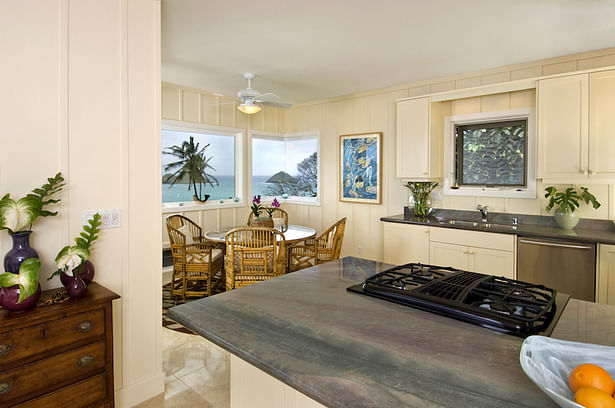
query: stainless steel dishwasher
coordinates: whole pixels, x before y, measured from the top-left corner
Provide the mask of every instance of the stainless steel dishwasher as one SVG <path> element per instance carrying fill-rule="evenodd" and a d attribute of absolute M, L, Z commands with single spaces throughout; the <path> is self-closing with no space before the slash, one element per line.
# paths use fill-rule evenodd
<path fill-rule="evenodd" d="M 595 244 L 591 244 L 558 240 L 517 237 L 517 274 L 518 280 L 540 284 L 557 290 L 567 294 L 574 298 L 590 301 L 595 301 L 595 273 L 596 251 Z"/>

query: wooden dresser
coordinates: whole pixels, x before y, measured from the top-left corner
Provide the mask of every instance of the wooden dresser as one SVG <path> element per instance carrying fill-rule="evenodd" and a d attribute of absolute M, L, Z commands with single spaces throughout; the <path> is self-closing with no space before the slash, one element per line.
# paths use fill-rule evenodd
<path fill-rule="evenodd" d="M 40 408 L 71 407 L 114 407 L 112 302 L 120 296 L 95 283 L 90 283 L 85 297 L 43 307 L 38 307 L 26 312 L 12 314 L 0 309 L 0 407 Z M 58 289 L 42 292 L 41 300 L 50 298 Z"/>

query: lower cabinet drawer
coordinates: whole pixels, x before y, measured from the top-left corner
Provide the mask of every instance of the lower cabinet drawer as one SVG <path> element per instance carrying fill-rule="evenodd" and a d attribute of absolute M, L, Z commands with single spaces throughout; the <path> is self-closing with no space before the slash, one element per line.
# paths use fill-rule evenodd
<path fill-rule="evenodd" d="M 44 355 L 50 352 L 77 342 L 92 342 L 103 336 L 105 331 L 104 322 L 104 309 L 99 309 L 83 313 L 8 332 L 0 333 L 0 370 L 11 365 L 19 364 L 23 359 L 31 359 L 38 355 Z"/>
<path fill-rule="evenodd" d="M 22 402 L 37 396 L 45 394 L 79 379 L 85 378 L 105 368 L 105 344 L 103 340 L 74 350 L 63 353 L 6 371 L 0 372 L 0 406 Z"/>
<path fill-rule="evenodd" d="M 104 373 L 95 376 L 33 400 L 14 406 L 16 408 L 61 408 L 68 407 L 72 408 L 101 407 L 105 407 L 106 389 L 106 382 Z"/>

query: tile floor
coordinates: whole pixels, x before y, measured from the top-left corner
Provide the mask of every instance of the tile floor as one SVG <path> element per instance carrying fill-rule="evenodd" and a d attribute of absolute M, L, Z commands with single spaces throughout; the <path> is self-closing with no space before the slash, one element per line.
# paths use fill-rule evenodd
<path fill-rule="evenodd" d="M 230 408 L 230 372 L 229 367 L 230 357 L 229 353 L 197 335 L 185 334 L 163 328 L 163 369 L 166 375 L 165 382 L 165 393 L 139 405 L 135 408 L 151 408 L 192 407 L 215 408 Z"/>

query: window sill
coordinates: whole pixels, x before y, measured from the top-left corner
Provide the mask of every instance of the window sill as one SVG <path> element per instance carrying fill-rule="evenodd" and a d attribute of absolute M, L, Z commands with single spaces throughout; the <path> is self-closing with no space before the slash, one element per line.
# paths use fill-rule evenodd
<path fill-rule="evenodd" d="M 178 203 L 162 203 L 162 214 L 171 213 L 185 212 L 196 211 L 203 211 L 224 208 L 234 208 L 245 207 L 245 203 L 243 201 L 237 202 L 230 200 L 226 200 L 222 203 L 219 202 L 219 200 L 212 200 L 211 202 L 203 203 L 190 202 L 186 202 L 181 205 Z"/>
<path fill-rule="evenodd" d="M 519 189 L 505 188 L 479 187 L 460 187 L 459 189 L 455 189 L 445 186 L 443 190 L 444 195 L 459 196 L 489 197 L 500 198 L 517 198 L 536 199 L 536 190 L 534 184 L 534 188 Z"/>
<path fill-rule="evenodd" d="M 294 197 L 290 197 L 286 199 L 276 197 L 281 204 L 301 205 L 316 206 L 320 206 L 320 198 L 310 198 Z M 261 199 L 261 202 L 265 202 L 272 201 L 274 197 L 266 197 Z"/>

